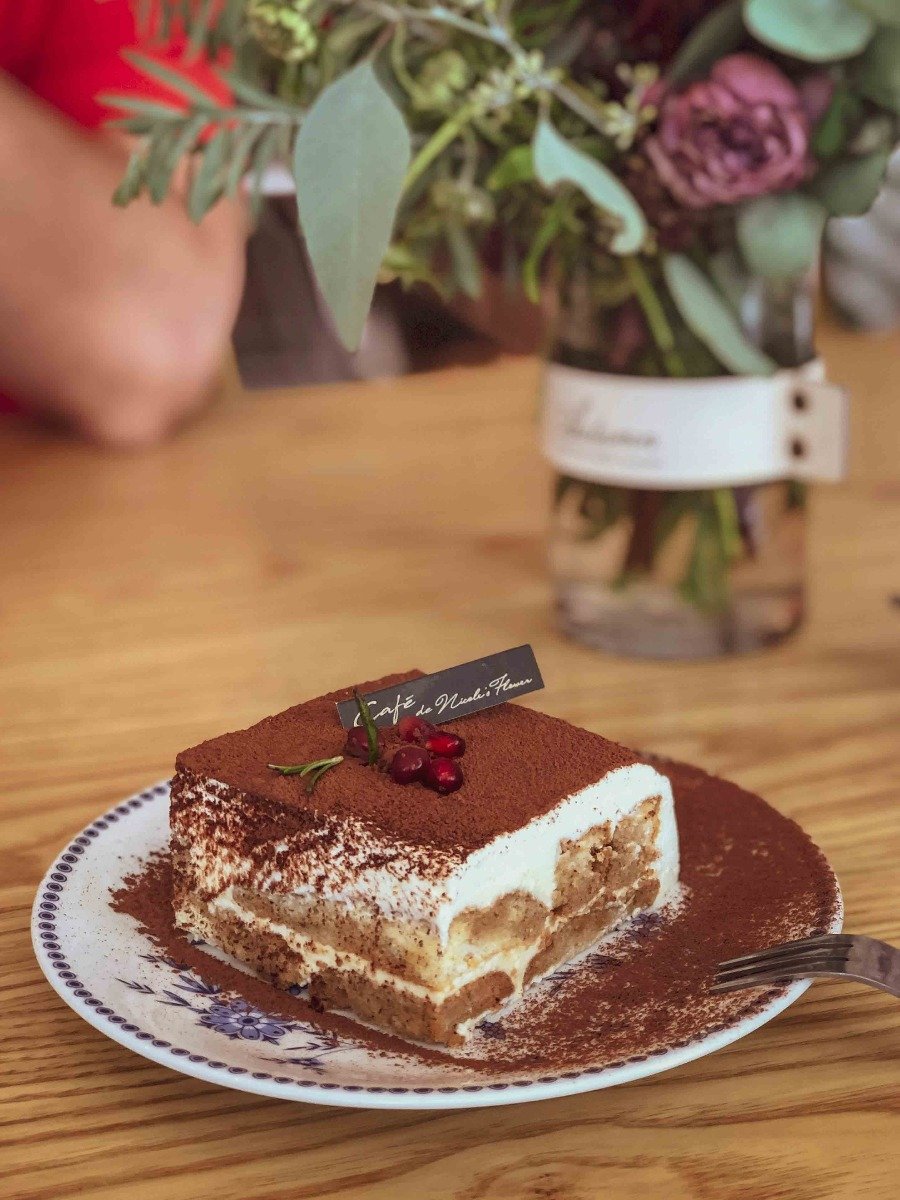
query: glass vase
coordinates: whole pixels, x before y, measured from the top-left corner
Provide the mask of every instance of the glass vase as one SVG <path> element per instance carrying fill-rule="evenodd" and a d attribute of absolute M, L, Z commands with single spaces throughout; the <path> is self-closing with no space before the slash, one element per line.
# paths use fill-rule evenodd
<path fill-rule="evenodd" d="M 584 644 L 622 655 L 671 659 L 698 659 L 754 650 L 781 642 L 800 626 L 804 612 L 806 520 L 805 485 L 788 478 L 758 483 L 709 487 L 635 487 L 558 472 L 554 486 L 549 554 L 557 623 L 564 633 Z M 587 289 L 576 278 L 566 290 L 550 362 L 608 378 L 626 351 L 631 377 L 652 374 L 653 357 L 640 354 L 639 339 L 629 335 L 621 310 L 596 312 Z M 746 333 L 782 367 L 798 367 L 813 358 L 811 290 L 808 281 L 778 285 L 749 279 L 740 295 L 740 315 Z M 683 396 L 686 382 L 682 377 L 672 389 L 672 421 L 678 421 L 678 389 Z M 654 384 L 665 391 L 667 380 L 657 377 Z M 623 324 L 626 346 L 621 347 Z"/>

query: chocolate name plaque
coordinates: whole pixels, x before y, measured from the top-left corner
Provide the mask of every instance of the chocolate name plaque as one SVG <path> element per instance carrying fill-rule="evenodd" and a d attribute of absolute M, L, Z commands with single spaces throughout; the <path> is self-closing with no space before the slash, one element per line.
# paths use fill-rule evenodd
<path fill-rule="evenodd" d="M 376 725 L 385 726 L 396 724 L 402 716 L 420 716 L 436 724 L 462 717 L 545 687 L 531 645 L 523 645 L 512 649 L 401 683 L 363 696 Z M 358 724 L 360 719 L 356 701 L 352 699 L 336 704 L 342 726 L 348 729 Z"/>

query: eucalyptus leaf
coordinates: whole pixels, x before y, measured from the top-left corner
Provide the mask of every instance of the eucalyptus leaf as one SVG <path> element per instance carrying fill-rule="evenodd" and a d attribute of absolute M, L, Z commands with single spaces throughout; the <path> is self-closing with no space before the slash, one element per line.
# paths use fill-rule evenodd
<path fill-rule="evenodd" d="M 900 114 L 900 29 L 880 28 L 868 46 L 858 66 L 856 81 L 858 88 L 865 96 L 895 113 Z"/>
<path fill-rule="evenodd" d="M 158 204 L 164 200 L 171 175 L 172 169 L 168 164 L 182 128 L 181 124 L 173 125 L 157 125 L 147 140 L 144 176 L 146 188 L 153 203 Z"/>
<path fill-rule="evenodd" d="M 188 212 L 192 220 L 199 222 L 205 214 L 220 198 L 223 190 L 222 169 L 226 162 L 231 144 L 232 136 L 230 129 L 220 129 L 203 149 L 202 155 L 188 194 Z"/>
<path fill-rule="evenodd" d="M 743 16 L 747 27 L 758 40 L 778 51 L 806 61 L 817 62 L 836 61 L 854 56 L 862 51 L 875 31 L 875 24 L 867 14 L 854 7 L 846 0 L 744 0 Z"/>
<path fill-rule="evenodd" d="M 887 150 L 880 150 L 859 158 L 850 158 L 833 164 L 821 170 L 812 183 L 811 190 L 831 216 L 857 216 L 865 214 L 874 202 L 882 186 L 890 155 Z"/>
<path fill-rule="evenodd" d="M 263 180 L 266 170 L 279 154 L 281 139 L 281 130 L 277 127 L 268 127 L 254 145 L 250 162 L 250 173 L 252 180 L 250 203 L 251 216 L 254 222 L 259 218 L 264 202 L 262 187 Z"/>
<path fill-rule="evenodd" d="M 704 17 L 682 44 L 666 74 L 668 79 L 676 86 L 706 74 L 711 66 L 720 58 L 738 48 L 747 36 L 742 14 L 743 0 L 728 0 L 728 2 L 715 8 Z"/>
<path fill-rule="evenodd" d="M 763 196 L 744 202 L 738 210 L 736 226 L 738 244 L 750 271 L 765 278 L 785 280 L 804 276 L 815 264 L 819 256 L 822 232 L 827 213 L 817 199 L 799 192 Z"/>
<path fill-rule="evenodd" d="M 487 189 L 499 190 L 521 182 L 526 182 L 534 178 L 534 158 L 531 144 L 525 144 L 511 147 L 496 164 L 488 176 L 486 182 Z"/>
<path fill-rule="evenodd" d="M 247 81 L 241 74 L 234 70 L 220 69 L 217 73 L 227 85 L 232 92 L 235 98 L 250 106 L 287 114 L 293 114 L 298 120 L 302 115 L 302 111 L 290 103 L 268 93 Z"/>
<path fill-rule="evenodd" d="M 212 24 L 212 8 L 214 0 L 198 0 L 190 23 L 189 46 L 190 53 L 194 56 L 198 55 L 204 46 Z"/>
<path fill-rule="evenodd" d="M 144 155 L 142 150 L 136 150 L 131 154 L 124 176 L 113 194 L 112 203 L 117 206 L 124 207 L 136 198 L 142 190 L 144 179 Z"/>
<path fill-rule="evenodd" d="M 900 0 L 849 0 L 853 7 L 858 9 L 872 17 L 878 24 L 896 27 L 900 27 Z"/>
<path fill-rule="evenodd" d="M 447 240 L 451 255 L 454 277 L 459 287 L 465 295 L 473 299 L 480 296 L 482 288 L 482 276 L 480 260 L 467 230 L 460 220 L 449 220 L 446 228 Z"/>
<path fill-rule="evenodd" d="M 233 151 L 224 178 L 224 191 L 227 196 L 232 197 L 236 195 L 251 159 L 256 141 L 261 132 L 259 128 L 251 125 L 245 125 L 236 133 L 233 146 Z"/>
<path fill-rule="evenodd" d="M 856 127 L 863 110 L 863 103 L 859 96 L 849 91 L 846 86 L 839 86 L 835 90 L 827 109 L 816 125 L 811 140 L 811 150 L 816 159 L 833 158 L 845 148 L 850 131 Z"/>
<path fill-rule="evenodd" d="M 709 260 L 709 272 L 714 284 L 735 313 L 739 313 L 748 285 L 747 272 L 736 249 L 728 248 L 714 253 Z"/>
<path fill-rule="evenodd" d="M 367 62 L 348 72 L 320 94 L 300 128 L 294 150 L 294 171 L 300 221 L 318 284 L 332 313 L 342 342 L 351 351 L 359 344 L 381 262 L 388 245 L 410 158 L 410 136 L 399 111 L 380 85 L 371 64 Z"/>
<path fill-rule="evenodd" d="M 163 201 L 168 191 L 173 174 L 180 160 L 193 149 L 206 123 L 206 118 L 202 115 L 196 115 L 187 119 L 181 126 L 176 129 L 173 137 L 155 153 L 149 154 L 146 172 L 147 187 L 152 201 L 158 204 Z"/>
<path fill-rule="evenodd" d="M 218 101 L 200 88 L 182 73 L 167 66 L 148 56 L 132 50 L 123 51 L 123 57 L 145 75 L 169 88 L 196 106 L 214 110 L 219 108 Z"/>
<path fill-rule="evenodd" d="M 615 219 L 620 225 L 610 240 L 610 250 L 619 255 L 631 254 L 639 249 L 646 235 L 647 225 L 643 213 L 631 194 L 607 168 L 579 150 L 561 136 L 547 120 L 539 121 L 533 144 L 535 174 L 545 186 L 552 187 L 560 182 L 573 183 L 600 209 Z"/>
<path fill-rule="evenodd" d="M 142 98 L 124 94 L 114 93 L 104 93 L 97 97 L 98 101 L 105 106 L 113 109 L 117 109 L 154 120 L 182 120 L 185 114 L 183 110 L 173 105 L 146 100 Z"/>
<path fill-rule="evenodd" d="M 734 314 L 704 274 L 686 255 L 670 254 L 662 259 L 663 274 L 672 299 L 685 322 L 698 339 L 710 350 L 719 362 L 735 374 L 748 375 L 770 375 L 776 370 L 776 363 L 751 343 L 743 332 Z"/>
<path fill-rule="evenodd" d="M 118 118 L 104 121 L 104 129 L 119 129 L 126 133 L 138 136 L 144 136 L 151 133 L 156 127 L 156 122 L 153 118 L 139 117 L 135 116 Z"/>

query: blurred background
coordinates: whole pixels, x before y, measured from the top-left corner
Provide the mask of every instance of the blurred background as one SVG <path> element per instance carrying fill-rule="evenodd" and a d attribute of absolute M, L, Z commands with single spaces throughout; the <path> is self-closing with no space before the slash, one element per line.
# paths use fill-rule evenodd
<path fill-rule="evenodd" d="M 494 346 L 518 352 L 536 350 L 547 332 L 540 311 L 499 281 L 500 252 L 482 244 L 484 294 L 476 301 L 462 295 L 448 305 L 423 286 L 404 292 L 397 284 L 380 287 L 361 348 L 353 355 L 341 346 L 317 294 L 297 223 L 289 175 L 283 168 L 268 172 L 265 201 L 252 226 L 240 204 L 222 204 L 195 230 L 181 211 L 177 192 L 155 209 L 144 199 L 125 213 L 110 211 L 109 200 L 128 161 L 127 134 L 104 123 L 115 112 L 98 97 L 120 91 L 171 102 L 172 92 L 135 69 L 122 54 L 138 45 L 185 73 L 212 94 L 222 96 L 222 82 L 177 30 L 166 42 L 148 39 L 130 0 L 33 0 L 28 4 L 0 2 L 0 124 L 4 217 L 0 231 L 0 391 L 2 407 L 110 445 L 148 445 L 170 434 L 184 416 L 202 409 L 225 351 L 232 344 L 242 381 L 250 388 L 400 375 L 447 361 L 447 354 L 488 355 Z M 857 329 L 886 330 L 897 324 L 900 303 L 900 160 L 895 156 L 881 197 L 868 215 L 829 222 L 821 278 L 836 318 Z M 659 52 L 661 39 L 681 36 L 704 6 L 683 5 L 677 28 L 649 4 L 631 0 L 621 8 L 648 57 Z"/>

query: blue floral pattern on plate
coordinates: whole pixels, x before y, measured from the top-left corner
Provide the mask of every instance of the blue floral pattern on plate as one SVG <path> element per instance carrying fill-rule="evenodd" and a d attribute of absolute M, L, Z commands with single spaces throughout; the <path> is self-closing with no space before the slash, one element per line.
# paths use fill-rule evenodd
<path fill-rule="evenodd" d="M 302 1067 L 320 1074 L 324 1069 L 324 1058 L 341 1048 L 341 1040 L 334 1034 L 312 1030 L 302 1023 L 290 1021 L 255 1008 L 245 1000 L 199 978 L 183 964 L 162 954 L 140 954 L 140 959 L 158 968 L 167 969 L 174 977 L 170 984 L 157 989 L 136 979 L 117 979 L 120 983 L 133 992 L 154 999 L 160 1004 L 188 1010 L 197 1016 L 197 1025 L 220 1034 L 229 1039 L 265 1043 L 287 1051 L 289 1055 L 268 1060 Z M 281 1046 L 282 1038 L 306 1031 L 306 1041 L 301 1045 Z M 303 989 L 291 988 L 292 993 L 297 994 Z"/>

